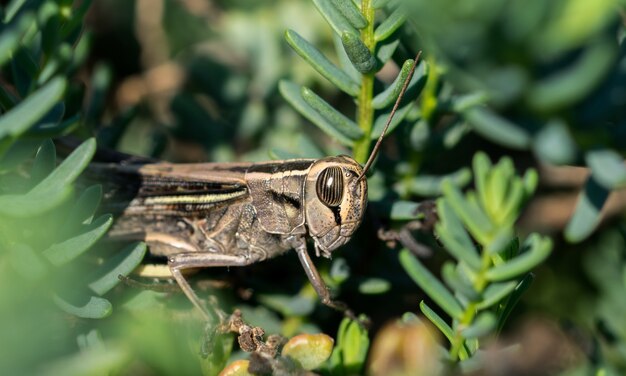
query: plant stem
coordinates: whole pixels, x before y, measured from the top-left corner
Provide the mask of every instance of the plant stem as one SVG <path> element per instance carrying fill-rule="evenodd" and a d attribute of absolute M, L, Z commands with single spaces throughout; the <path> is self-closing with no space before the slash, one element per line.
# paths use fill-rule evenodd
<path fill-rule="evenodd" d="M 363 137 L 355 142 L 353 150 L 354 157 L 359 163 L 363 163 L 367 160 L 369 152 L 374 116 L 374 110 L 372 105 L 374 78 L 374 72 L 370 72 L 362 75 L 361 86 L 357 101 L 358 101 L 357 120 L 360 127 L 364 133 Z M 361 12 L 369 23 L 361 32 L 361 39 L 373 55 L 376 45 L 374 37 L 374 21 L 375 11 L 372 5 L 372 0 L 362 0 L 362 5 Z"/>
<path fill-rule="evenodd" d="M 469 327 L 473 322 L 478 312 L 476 308 L 478 302 L 469 302 L 461 319 L 460 319 L 456 329 L 454 337 L 451 342 L 451 346 L 449 352 L 452 361 L 459 359 L 460 350 L 465 343 L 465 339 L 461 333 L 461 329 Z M 488 271 L 492 264 L 492 260 L 490 254 L 484 250 L 487 244 L 483 244 L 483 252 L 481 258 L 481 268 L 477 274 L 476 278 L 473 284 L 474 286 L 474 290 L 480 294 L 483 292 L 487 285 L 487 280 L 485 277 L 486 272 Z"/>

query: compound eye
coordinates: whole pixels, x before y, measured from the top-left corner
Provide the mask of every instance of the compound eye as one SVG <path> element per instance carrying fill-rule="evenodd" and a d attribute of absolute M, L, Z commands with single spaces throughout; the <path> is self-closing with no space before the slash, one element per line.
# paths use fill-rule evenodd
<path fill-rule="evenodd" d="M 341 203 L 343 194 L 343 179 L 342 168 L 335 166 L 324 169 L 319 175 L 316 184 L 317 197 L 328 207 L 336 207 Z"/>

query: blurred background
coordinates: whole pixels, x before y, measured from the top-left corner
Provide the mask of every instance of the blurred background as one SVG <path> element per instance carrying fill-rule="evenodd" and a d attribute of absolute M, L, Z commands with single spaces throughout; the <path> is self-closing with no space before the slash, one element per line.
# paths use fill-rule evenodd
<path fill-rule="evenodd" d="M 441 196 L 444 177 L 461 187 L 472 187 L 471 158 L 481 150 L 494 161 L 507 155 L 520 175 L 530 167 L 539 171 L 539 186 L 515 226 L 521 237 L 535 231 L 553 238 L 552 256 L 534 270 L 534 280 L 513 311 L 499 337 L 485 344 L 484 364 L 462 371 L 477 374 L 623 374 L 626 370 L 626 235 L 625 209 L 626 91 L 625 3 L 621 0 L 540 0 L 378 1 L 377 24 L 393 18 L 395 7 L 404 7 L 401 25 L 381 41 L 376 55 L 382 62 L 373 87 L 376 94 L 393 83 L 405 60 L 423 50 L 421 94 L 401 115 L 384 143 L 369 185 L 369 210 L 359 232 L 329 260 L 314 260 L 332 290 L 356 312 L 369 316 L 373 326 L 352 345 L 362 354 L 355 374 L 417 373 L 400 349 L 416 343 L 432 346 L 425 333 L 390 330 L 405 313 L 420 314 L 419 302 L 427 298 L 406 273 L 397 257 L 403 241 L 382 241 L 378 230 L 399 232 L 416 217 L 417 204 Z M 48 3 L 58 7 L 60 37 L 46 46 L 46 31 L 55 30 L 53 22 L 42 22 L 38 53 L 12 53 L 3 67 L 1 99 L 4 113 L 43 84 L 47 69 L 67 78 L 63 107 L 51 132 L 11 136 L 12 148 L 1 143 L 0 200 L 4 204 L 36 185 L 32 171 L 19 167 L 28 156 L 54 155 L 54 146 L 42 146 L 44 136 L 72 135 L 84 139 L 95 137 L 99 147 L 176 162 L 231 162 L 353 154 L 353 149 L 290 105 L 285 82 L 306 86 L 352 120 L 359 109 L 355 99 L 321 76 L 285 42 L 285 30 L 293 29 L 340 67 L 345 62 L 340 39 L 316 7 L 328 1 L 292 0 L 223 1 L 175 0 L 13 1 L 3 3 L 4 22 L 0 45 L 31 11 L 41 19 Z M 208 339 L 204 325 L 174 284 L 159 282 L 173 288 L 161 293 L 110 281 L 98 289 L 104 274 L 99 268 L 113 257 L 130 272 L 146 252 L 142 245 L 96 242 L 106 229 L 85 248 L 91 251 L 64 265 L 42 262 L 37 250 L 71 249 L 78 234 L 92 234 L 110 221 L 95 212 L 101 196 L 79 185 L 46 214 L 0 213 L 0 244 L 3 248 L 0 278 L 0 364 L 2 374 L 156 374 L 217 374 L 229 361 L 245 357 L 231 336 L 212 341 L 209 357 L 201 355 Z M 336 339 L 342 316 L 320 304 L 294 253 L 245 268 L 204 270 L 192 277 L 199 294 L 215 294 L 226 311 L 240 308 L 246 320 L 272 334 L 325 333 Z M 421 261 L 436 274 L 448 257 L 431 230 L 410 231 L 410 239 L 425 249 Z M 400 350 L 390 355 L 373 345 L 378 338 L 393 339 Z M 326 367 L 323 374 L 350 374 L 347 367 Z M 367 365 L 380 356 L 389 358 L 384 368 L 372 368 Z M 374 117 L 386 120 L 388 110 L 380 109 Z M 517 346 L 525 351 L 497 352 Z M 76 226 L 69 228 L 68 219 L 76 217 Z M 53 61 L 67 69 L 50 67 Z"/>

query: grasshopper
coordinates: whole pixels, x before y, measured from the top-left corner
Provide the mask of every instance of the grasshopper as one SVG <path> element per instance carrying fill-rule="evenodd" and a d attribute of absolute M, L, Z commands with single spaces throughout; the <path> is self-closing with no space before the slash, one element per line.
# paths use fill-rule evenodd
<path fill-rule="evenodd" d="M 104 176 L 115 189 L 108 195 L 116 199 L 123 198 L 119 216 L 109 234 L 112 238 L 142 240 L 148 244 L 152 255 L 166 257 L 169 270 L 184 293 L 200 311 L 207 321 L 212 317 L 223 318 L 217 309 L 207 310 L 182 273 L 192 268 L 245 266 L 271 258 L 294 249 L 310 282 L 325 305 L 350 314 L 346 305 L 333 299 L 307 251 L 307 236 L 313 240 L 316 255 L 329 258 L 334 250 L 347 243 L 361 223 L 367 204 L 367 182 L 365 174 L 373 162 L 385 133 L 407 87 L 419 58 L 418 54 L 382 133 L 364 167 L 348 156 L 337 156 L 318 159 L 299 159 L 254 163 L 198 163 L 194 164 L 150 163 L 93 163 L 90 170 L 100 176 Z"/>

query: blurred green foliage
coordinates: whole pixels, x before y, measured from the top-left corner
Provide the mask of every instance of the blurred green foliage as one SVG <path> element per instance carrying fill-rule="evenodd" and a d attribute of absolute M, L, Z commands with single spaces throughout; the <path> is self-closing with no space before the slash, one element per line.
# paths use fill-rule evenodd
<path fill-rule="evenodd" d="M 563 348 L 576 347 L 574 360 L 554 356 L 557 372 L 620 374 L 626 372 L 625 290 L 626 264 L 623 199 L 610 211 L 608 197 L 626 186 L 626 91 L 625 4 L 623 0 L 539 0 L 403 1 L 269 0 L 265 1 L 135 0 L 14 0 L 1 7 L 0 50 L 0 368 L 3 374 L 217 374 L 228 363 L 243 357 L 232 336 L 212 337 L 182 294 L 146 290 L 119 284 L 118 274 L 129 275 L 147 254 L 145 244 L 114 244 L 103 239 L 114 218 L 99 211 L 102 188 L 75 183 L 99 146 L 180 162 L 255 160 L 349 154 L 364 162 L 387 117 L 418 51 L 424 52 L 369 178 L 369 211 L 362 228 L 334 260 L 315 261 L 335 295 L 374 322 L 369 332 L 321 305 L 293 254 L 239 270 L 208 270 L 192 278 L 202 297 L 215 293 L 225 309 L 240 308 L 247 322 L 290 338 L 302 333 L 337 333 L 332 355 L 316 372 L 336 375 L 372 372 L 371 358 L 417 373 L 423 370 L 406 359 L 418 358 L 412 345 L 434 343 L 427 332 L 392 331 L 395 353 L 368 346 L 385 322 L 416 323 L 420 319 L 405 312 L 422 313 L 448 338 L 440 350 L 442 365 L 461 372 L 488 372 L 501 358 L 510 373 L 521 372 L 510 359 L 522 359 L 534 375 L 546 370 L 506 345 L 511 342 L 528 344 L 523 337 L 505 341 L 520 323 L 538 315 L 559 324 Z M 577 193 L 573 213 L 564 224 L 538 229 L 517 226 L 526 205 Z M 550 186 L 548 176 L 516 172 L 544 166 L 587 166 L 584 187 Z M 429 230 L 421 201 L 437 197 L 435 237 L 413 225 Z M 52 139 L 70 134 L 86 140 L 72 152 L 57 151 Z M 376 235 L 381 228 L 392 232 L 405 250 L 389 249 Z M 295 359 L 308 352 L 292 348 Z"/>

